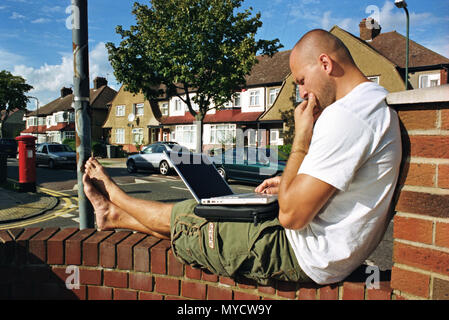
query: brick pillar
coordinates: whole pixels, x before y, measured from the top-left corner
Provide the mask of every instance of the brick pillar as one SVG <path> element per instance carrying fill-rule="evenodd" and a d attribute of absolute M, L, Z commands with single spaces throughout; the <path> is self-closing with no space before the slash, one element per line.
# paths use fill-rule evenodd
<path fill-rule="evenodd" d="M 407 156 L 401 178 L 401 191 L 396 208 L 396 214 L 394 220 L 394 247 L 391 286 L 397 296 L 409 299 L 449 299 L 449 102 L 409 106 L 398 106 L 398 112 L 403 125 L 403 144 Z"/>

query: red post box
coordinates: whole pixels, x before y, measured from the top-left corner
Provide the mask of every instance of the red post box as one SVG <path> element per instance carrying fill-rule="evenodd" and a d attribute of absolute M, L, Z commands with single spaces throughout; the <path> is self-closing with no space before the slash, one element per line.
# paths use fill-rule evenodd
<path fill-rule="evenodd" d="M 15 139 L 18 141 L 19 171 L 19 190 L 22 192 L 36 192 L 36 167 L 35 163 L 36 159 L 35 140 L 38 138 L 31 136 L 20 136 Z"/>

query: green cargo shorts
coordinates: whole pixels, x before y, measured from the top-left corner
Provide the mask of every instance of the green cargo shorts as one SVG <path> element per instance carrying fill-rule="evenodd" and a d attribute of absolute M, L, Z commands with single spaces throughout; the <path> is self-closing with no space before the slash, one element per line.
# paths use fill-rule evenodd
<path fill-rule="evenodd" d="M 254 280 L 260 284 L 265 285 L 272 279 L 297 282 L 313 282 L 301 269 L 297 262 L 295 255 L 287 239 L 284 229 L 279 223 L 278 219 L 264 221 L 255 225 L 249 222 L 211 222 L 194 214 L 194 209 L 197 204 L 195 200 L 185 200 L 174 205 L 171 217 L 171 242 L 173 254 L 182 262 L 196 268 L 204 268 L 215 274 L 236 279 L 243 277 Z"/>

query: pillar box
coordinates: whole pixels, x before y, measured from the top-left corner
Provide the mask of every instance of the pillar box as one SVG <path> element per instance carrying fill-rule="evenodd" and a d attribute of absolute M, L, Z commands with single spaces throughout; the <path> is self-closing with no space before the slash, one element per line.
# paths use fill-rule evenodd
<path fill-rule="evenodd" d="M 15 139 L 18 141 L 19 171 L 19 191 L 24 192 L 36 192 L 36 164 L 35 166 L 36 158 L 35 142 L 38 138 L 31 136 L 20 136 Z"/>

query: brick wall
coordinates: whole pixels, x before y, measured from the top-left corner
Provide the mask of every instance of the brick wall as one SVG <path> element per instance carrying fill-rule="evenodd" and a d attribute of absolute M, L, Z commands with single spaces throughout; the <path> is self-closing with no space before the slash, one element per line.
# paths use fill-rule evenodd
<path fill-rule="evenodd" d="M 402 123 L 403 144 L 405 153 L 402 172 L 400 180 L 400 193 L 396 208 L 396 214 L 394 218 L 394 246 L 391 285 L 396 295 L 408 299 L 449 299 L 449 85 L 436 88 L 397 93 L 389 95 L 389 104 L 397 109 Z"/>
<path fill-rule="evenodd" d="M 232 279 L 211 274 L 206 270 L 194 269 L 178 262 L 172 253 L 169 242 L 139 233 L 125 231 L 107 232 L 91 229 L 79 230 L 75 228 L 60 229 L 56 228 L 29 228 L 5 230 L 0 231 L 0 299 L 54 299 L 123 300 L 173 300 L 177 299 L 226 300 L 294 299 L 303 300 L 365 300 L 389 300 L 393 298 L 388 272 L 381 273 L 379 288 L 366 288 L 365 282 L 370 273 L 365 271 L 366 265 L 359 268 L 346 281 L 330 286 L 299 285 L 295 283 L 275 281 L 266 286 L 260 286 L 250 281 Z M 67 289 L 66 282 L 74 285 L 72 265 L 79 269 L 79 289 Z"/>

